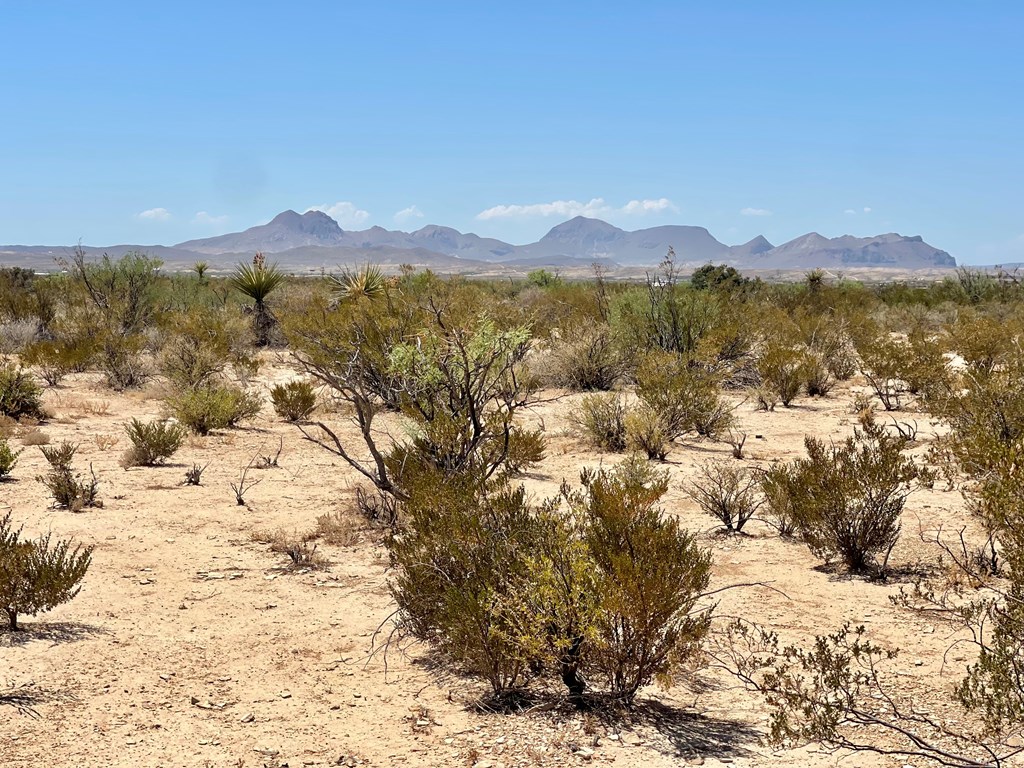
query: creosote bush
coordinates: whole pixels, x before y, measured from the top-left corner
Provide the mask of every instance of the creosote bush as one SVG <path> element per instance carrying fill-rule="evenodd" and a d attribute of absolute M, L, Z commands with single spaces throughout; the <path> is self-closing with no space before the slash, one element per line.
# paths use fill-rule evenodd
<path fill-rule="evenodd" d="M 169 397 L 166 402 L 170 412 L 179 422 L 196 434 L 206 435 L 213 431 L 236 426 L 240 422 L 254 418 L 261 410 L 261 401 L 258 395 L 233 385 L 213 383 L 194 389 L 187 389 Z"/>
<path fill-rule="evenodd" d="M 508 694 L 537 676 L 557 675 L 578 703 L 589 689 L 628 703 L 652 680 L 667 684 L 686 670 L 707 631 L 711 611 L 696 608 L 709 579 L 711 556 L 657 506 L 668 485 L 667 474 L 656 472 L 641 458 L 630 458 L 613 471 L 583 472 L 581 489 L 564 486 L 561 497 L 532 506 L 522 486 L 489 485 L 476 476 L 443 477 L 437 472 L 421 475 L 404 506 L 405 530 L 388 541 L 397 574 L 391 588 L 399 606 L 399 629 L 433 644 L 458 665 L 488 681 L 496 694 Z"/>
<path fill-rule="evenodd" d="M 271 390 L 271 401 L 277 415 L 291 422 L 306 420 L 316 407 L 316 394 L 312 385 L 307 381 L 296 380 L 274 386 Z"/>
<path fill-rule="evenodd" d="M 85 478 L 73 470 L 72 463 L 78 446 L 65 441 L 58 445 L 39 447 L 50 466 L 50 472 L 38 478 L 49 490 L 57 506 L 76 512 L 89 507 L 103 507 L 98 497 L 98 479 L 90 466 L 90 478 Z"/>
<path fill-rule="evenodd" d="M 19 631 L 18 619 L 20 615 L 34 616 L 71 600 L 77 595 L 91 561 L 92 547 L 74 546 L 68 541 L 52 541 L 50 534 L 31 541 L 21 540 L 21 530 L 13 530 L 9 512 L 0 519 L 0 607 L 7 615 L 9 630 Z"/>
<path fill-rule="evenodd" d="M 754 516 L 763 502 L 758 491 L 759 482 L 757 477 L 750 469 L 719 462 L 702 465 L 687 490 L 688 495 L 696 502 L 704 512 L 720 520 L 728 531 L 739 533 L 747 522 Z"/>
<path fill-rule="evenodd" d="M 610 391 L 625 374 L 628 368 L 628 360 L 609 327 L 600 325 L 596 326 L 570 327 L 563 336 L 553 341 L 550 348 L 551 368 L 549 377 L 554 385 L 577 391 Z"/>
<path fill-rule="evenodd" d="M 23 369 L 10 364 L 0 364 L 0 416 L 6 416 L 15 419 L 26 417 L 38 419 L 42 419 L 46 415 L 42 407 L 41 396 L 42 392 L 29 373 Z"/>
<path fill-rule="evenodd" d="M 17 464 L 18 458 L 23 450 L 14 451 L 10 446 L 6 438 L 0 435 L 0 481 L 8 478 Z"/>
<path fill-rule="evenodd" d="M 122 465 L 126 468 L 134 466 L 152 466 L 163 463 L 179 449 L 184 441 L 187 432 L 185 428 L 179 424 L 165 420 L 157 420 L 146 423 L 134 418 L 124 427 L 132 445 L 122 457 Z"/>
<path fill-rule="evenodd" d="M 581 434 L 595 446 L 604 450 L 616 452 L 625 450 L 627 443 L 627 430 L 626 426 L 627 410 L 623 397 L 613 393 L 588 395 L 583 397 L 578 408 L 571 414 L 571 418 Z"/>
<path fill-rule="evenodd" d="M 875 563 L 875 557 L 881 554 L 887 559 L 900 534 L 900 517 L 905 501 L 920 473 L 913 461 L 901 454 L 902 441 L 879 428 L 870 434 L 860 432 L 843 443 L 830 445 L 810 437 L 804 438 L 808 457 L 794 461 L 783 474 L 779 469 L 772 480 L 782 486 L 776 493 L 786 494 L 800 535 L 815 554 L 829 561 L 837 557 L 853 572 L 867 572 Z"/>
<path fill-rule="evenodd" d="M 648 354 L 641 362 L 636 373 L 636 394 L 641 403 L 660 416 L 664 433 L 670 441 L 691 433 L 714 439 L 725 433 L 732 424 L 732 410 L 719 393 L 720 375 L 699 360 L 656 350 Z"/>

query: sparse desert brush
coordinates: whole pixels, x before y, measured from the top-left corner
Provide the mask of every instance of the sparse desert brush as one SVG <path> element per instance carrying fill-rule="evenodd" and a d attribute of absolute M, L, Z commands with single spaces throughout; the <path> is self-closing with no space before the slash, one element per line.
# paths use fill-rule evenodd
<path fill-rule="evenodd" d="M 799 394 L 806 380 L 806 360 L 804 351 L 783 339 L 773 339 L 766 342 L 759 355 L 757 366 L 763 382 L 762 386 L 773 394 L 787 408 Z"/>
<path fill-rule="evenodd" d="M 636 371 L 636 393 L 640 402 L 659 415 L 667 437 L 670 441 L 692 432 L 705 437 L 715 438 L 728 429 L 732 422 L 732 410 L 721 396 L 719 389 L 720 375 L 701 361 L 662 351 L 654 351 L 644 357 Z"/>
<path fill-rule="evenodd" d="M 618 394 L 608 393 L 587 395 L 583 397 L 578 407 L 571 413 L 570 418 L 581 435 L 595 446 L 608 451 L 623 451 L 627 446 L 627 429 L 626 424 L 627 408 L 623 397 Z"/>
<path fill-rule="evenodd" d="M 687 488 L 687 493 L 700 507 L 703 511 L 719 520 L 727 531 L 739 533 L 764 502 L 759 490 L 759 479 L 753 471 L 745 467 L 718 462 L 703 464 Z"/>
<path fill-rule="evenodd" d="M 642 453 L 650 459 L 664 461 L 670 451 L 672 442 L 669 437 L 661 416 L 646 404 L 641 404 L 628 412 L 625 417 L 626 445 L 630 450 Z"/>
<path fill-rule="evenodd" d="M 38 341 L 29 346 L 21 357 L 23 363 L 36 369 L 47 384 L 53 387 L 57 387 L 67 375 L 73 372 L 84 370 L 96 353 L 86 344 L 75 342 L 69 343 L 60 339 Z"/>
<path fill-rule="evenodd" d="M 22 354 L 38 337 L 40 330 L 39 320 L 25 318 L 5 321 L 0 321 L 0 354 L 6 355 L 13 354 Z"/>
<path fill-rule="evenodd" d="M 793 537 L 798 531 L 798 522 L 793 503 L 793 496 L 795 480 L 795 473 L 788 464 L 781 463 L 771 466 L 760 474 L 760 485 L 768 515 L 763 519 L 770 525 L 775 528 L 782 537 Z"/>
<path fill-rule="evenodd" d="M 146 423 L 134 418 L 125 426 L 125 431 L 133 445 L 124 454 L 121 463 L 126 469 L 135 466 L 153 466 L 162 463 L 172 456 L 181 446 L 188 431 L 179 424 L 165 420 L 156 420 Z"/>
<path fill-rule="evenodd" d="M 90 477 L 86 478 L 74 471 L 72 464 L 77 449 L 76 445 L 66 441 L 54 446 L 40 448 L 50 467 L 50 471 L 37 479 L 47 487 L 57 506 L 76 512 L 89 507 L 102 507 L 102 503 L 98 497 L 98 479 L 90 464 Z"/>
<path fill-rule="evenodd" d="M 28 372 L 9 363 L 1 363 L 0 368 L 0 415 L 16 419 L 27 417 L 41 419 L 46 417 L 41 398 L 42 391 Z"/>
<path fill-rule="evenodd" d="M 326 567 L 329 563 L 325 557 L 317 552 L 317 544 L 311 543 L 316 533 L 300 534 L 296 532 L 290 533 L 282 529 L 271 532 L 255 532 L 252 537 L 255 541 L 268 544 L 272 552 L 287 555 L 289 559 L 289 567 L 300 569 L 318 569 Z"/>
<path fill-rule="evenodd" d="M 251 347 L 251 326 L 239 312 L 225 308 L 214 310 L 206 309 L 175 313 L 166 319 L 165 324 L 169 329 L 157 359 L 159 371 L 180 389 L 191 389 L 207 385 L 222 373 L 226 368 L 251 364 L 255 359 L 249 354 Z"/>
<path fill-rule="evenodd" d="M 578 391 L 606 391 L 612 389 L 628 370 L 629 360 L 607 325 L 568 327 L 563 334 L 552 341 L 549 352 L 550 360 L 549 380 L 556 386 Z"/>
<path fill-rule="evenodd" d="M 16 451 L 11 448 L 6 438 L 0 435 L 0 482 L 10 476 L 17 463 L 21 450 Z"/>
<path fill-rule="evenodd" d="M 182 424 L 197 434 L 206 435 L 213 431 L 235 426 L 240 422 L 254 418 L 259 413 L 262 404 L 258 395 L 233 385 L 212 383 L 195 389 L 186 389 L 168 398 L 166 402 L 171 414 Z"/>
<path fill-rule="evenodd" d="M 51 439 L 49 435 L 37 427 L 32 427 L 22 430 L 20 437 L 23 445 L 28 446 L 40 446 L 49 444 Z"/>
<path fill-rule="evenodd" d="M 327 544 L 342 546 L 352 546 L 360 540 L 360 528 L 358 519 L 350 511 L 339 509 L 332 512 L 317 516 L 315 532 L 316 536 L 323 539 Z"/>
<path fill-rule="evenodd" d="M 804 382 L 807 394 L 811 397 L 823 397 L 827 396 L 836 383 L 825 358 L 819 353 L 812 351 L 808 351 L 805 357 L 803 370 Z"/>
<path fill-rule="evenodd" d="M 276 385 L 271 389 L 271 401 L 277 415 L 292 423 L 307 419 L 317 405 L 316 393 L 311 383 L 307 381 L 296 380 Z"/>
<path fill-rule="evenodd" d="M 70 541 L 53 541 L 49 533 L 36 540 L 21 540 L 21 530 L 13 530 L 9 512 L 0 518 L 0 607 L 7 615 L 9 630 L 19 630 L 18 619 L 21 615 L 34 616 L 71 600 L 77 595 L 82 581 L 90 565 L 93 548 L 80 545 L 72 546 Z"/>
<path fill-rule="evenodd" d="M 814 553 L 828 562 L 837 556 L 852 572 L 864 572 L 874 566 L 876 556 L 883 555 L 886 561 L 899 536 L 901 511 L 920 472 L 912 460 L 901 455 L 902 441 L 880 429 L 870 434 L 860 433 L 842 443 L 830 445 L 809 436 L 804 440 L 808 458 L 796 460 L 788 469 L 788 476 L 784 479 L 797 529 Z"/>

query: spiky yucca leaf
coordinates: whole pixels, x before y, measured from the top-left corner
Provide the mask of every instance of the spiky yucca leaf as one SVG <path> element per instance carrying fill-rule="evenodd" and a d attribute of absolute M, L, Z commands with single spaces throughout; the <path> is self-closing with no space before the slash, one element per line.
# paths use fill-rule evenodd
<path fill-rule="evenodd" d="M 340 277 L 331 277 L 332 285 L 336 298 L 340 301 L 354 300 L 363 297 L 372 300 L 383 294 L 387 287 L 387 279 L 379 266 L 368 264 L 364 267 L 355 271 L 345 270 Z"/>
<path fill-rule="evenodd" d="M 258 304 L 262 304 L 270 293 L 274 291 L 285 279 L 285 275 L 276 264 L 267 264 L 262 260 L 254 260 L 253 264 L 242 263 L 237 266 L 234 274 L 230 279 L 231 283 L 235 288 Z"/>

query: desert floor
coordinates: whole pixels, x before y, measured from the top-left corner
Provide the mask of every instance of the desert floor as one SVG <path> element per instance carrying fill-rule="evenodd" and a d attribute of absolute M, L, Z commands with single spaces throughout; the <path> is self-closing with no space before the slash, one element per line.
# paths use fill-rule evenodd
<path fill-rule="evenodd" d="M 78 442 L 77 467 L 97 472 L 104 507 L 75 514 L 51 508 L 45 487 L 35 479 L 46 467 L 38 447 L 26 447 L 11 482 L 0 485 L 0 503 L 30 535 L 51 531 L 97 547 L 81 594 L 70 603 L 23 622 L 26 632 L 0 634 L 0 693 L 17 693 L 24 707 L 0 706 L 0 756 L 10 766 L 300 766 L 304 765 L 513 766 L 613 763 L 620 766 L 719 765 L 863 766 L 904 765 L 909 761 L 866 754 L 828 754 L 813 746 L 776 753 L 758 743 L 767 718 L 761 701 L 726 677 L 704 672 L 692 685 L 648 692 L 630 715 L 581 714 L 557 705 L 515 715 L 482 712 L 475 705 L 485 688 L 431 667 L 426 649 L 414 644 L 372 654 L 376 631 L 391 614 L 386 553 L 373 532 L 361 529 L 351 546 L 318 545 L 331 564 L 324 571 L 289 570 L 287 557 L 271 551 L 260 531 L 308 531 L 325 512 L 352 513 L 355 472 L 274 415 L 269 403 L 252 427 L 189 440 L 167 467 L 122 469 L 118 461 L 128 441 L 122 425 L 133 416 L 148 419 L 162 414 L 158 384 L 138 393 L 114 394 L 86 375 L 45 394 L 54 418 L 38 427 L 54 441 Z M 949 694 L 971 658 L 950 629 L 892 605 L 889 599 L 910 577 L 875 583 L 823 570 L 804 545 L 783 540 L 755 520 L 746 535 L 725 537 L 684 493 L 684 482 L 706 459 L 732 460 L 726 443 L 692 442 L 678 445 L 668 458 L 673 484 L 664 504 L 714 550 L 714 588 L 745 582 L 769 583 L 719 593 L 718 614 L 743 616 L 777 630 L 785 640 L 805 640 L 849 622 L 866 625 L 870 639 L 902 651 L 887 668 L 896 689 L 939 718 L 962 719 Z M 799 399 L 793 408 L 758 414 L 747 401 L 735 411 L 748 437 L 746 461 L 752 465 L 801 455 L 804 434 L 840 438 L 852 434 L 855 382 L 838 386 L 827 399 Z M 563 478 L 576 482 L 581 467 L 618 462 L 622 456 L 594 452 L 573 435 L 566 417 L 579 395 L 545 401 L 528 416 L 543 425 L 548 437 L 547 459 L 524 481 L 538 497 L 555 493 Z M 914 492 L 903 515 L 903 535 L 890 561 L 898 570 L 936 561 L 939 552 L 918 533 L 971 524 L 959 493 L 943 491 L 942 484 Z M 283 444 L 277 468 L 249 470 L 259 480 L 239 507 L 229 486 L 256 454 L 274 455 L 280 438 Z M 296 374 L 279 358 L 265 365 L 258 382 L 262 389 Z M 915 454 L 923 453 L 937 428 L 925 414 L 897 414 L 921 427 Z M 200 487 L 182 486 L 184 471 L 194 463 L 209 464 Z M 355 441 L 343 413 L 324 416 Z"/>

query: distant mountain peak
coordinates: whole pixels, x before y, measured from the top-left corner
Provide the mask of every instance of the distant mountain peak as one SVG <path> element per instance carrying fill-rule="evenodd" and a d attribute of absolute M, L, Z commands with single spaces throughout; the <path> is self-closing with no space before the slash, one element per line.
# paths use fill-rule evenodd
<path fill-rule="evenodd" d="M 600 219 L 591 218 L 580 215 L 553 227 L 541 240 L 564 240 L 585 237 L 597 237 L 608 238 L 625 233 L 623 230 Z"/>

